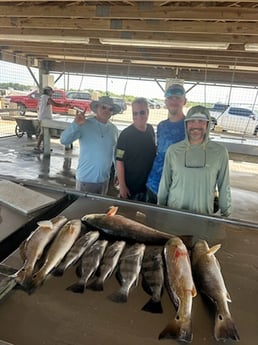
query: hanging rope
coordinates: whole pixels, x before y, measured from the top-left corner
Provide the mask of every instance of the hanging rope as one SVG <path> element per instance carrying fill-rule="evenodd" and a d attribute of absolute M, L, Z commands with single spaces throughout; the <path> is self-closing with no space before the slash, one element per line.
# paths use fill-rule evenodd
<path fill-rule="evenodd" d="M 81 91 L 81 89 L 84 77 L 85 71 L 86 60 L 86 56 L 85 55 L 84 60 L 83 67 L 81 79 L 78 90 L 76 91 Z"/>
<path fill-rule="evenodd" d="M 109 95 L 108 90 L 109 73 L 108 57 L 108 52 L 105 54 L 107 54 L 106 57 L 106 96 L 107 96 Z"/>
<path fill-rule="evenodd" d="M 233 70 L 232 75 L 230 88 L 228 100 L 227 104 L 230 104 L 231 97 L 232 91 L 233 83 L 235 79 L 235 75 L 236 69 L 237 59 L 235 59 L 234 67 Z"/>
<path fill-rule="evenodd" d="M 206 66 L 205 70 L 204 83 L 204 103 L 206 107 L 207 105 L 206 101 L 207 99 L 207 86 L 206 88 L 207 84 L 206 86 L 207 82 L 207 77 L 208 61 L 208 55 L 206 58 Z"/>
<path fill-rule="evenodd" d="M 127 87 L 129 74 L 130 68 L 130 62 L 128 62 L 127 69 L 127 75 L 125 85 L 124 87 L 123 100 L 125 97 Z"/>

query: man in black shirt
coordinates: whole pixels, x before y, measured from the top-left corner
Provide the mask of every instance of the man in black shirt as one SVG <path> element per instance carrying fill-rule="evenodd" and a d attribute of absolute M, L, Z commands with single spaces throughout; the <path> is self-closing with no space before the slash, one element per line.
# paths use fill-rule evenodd
<path fill-rule="evenodd" d="M 149 113 L 148 104 L 146 98 L 136 98 L 132 103 L 132 107 L 133 123 L 122 131 L 118 139 L 116 155 L 116 162 L 117 174 L 119 185 L 119 194 L 121 198 L 142 201 L 146 201 L 146 181 L 152 165 L 156 153 L 155 136 L 153 127 L 149 124 L 147 124 Z"/>

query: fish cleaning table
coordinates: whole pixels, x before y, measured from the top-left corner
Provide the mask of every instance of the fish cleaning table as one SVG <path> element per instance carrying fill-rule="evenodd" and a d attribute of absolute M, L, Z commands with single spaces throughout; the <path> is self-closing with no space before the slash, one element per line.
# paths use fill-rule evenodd
<path fill-rule="evenodd" d="M 83 345 L 87 344 L 108 345 L 146 345 L 179 344 L 174 340 L 158 340 L 158 335 L 175 315 L 175 309 L 165 290 L 162 298 L 163 314 L 152 314 L 140 310 L 150 297 L 141 287 L 141 279 L 138 286 L 130 292 L 128 302 L 124 304 L 118 304 L 111 301 L 108 296 L 120 287 L 114 275 L 104 283 L 104 292 L 91 291 L 87 289 L 83 294 L 76 294 L 65 289 L 76 281 L 75 267 L 70 267 L 63 277 L 56 277 L 50 276 L 40 288 L 30 295 L 20 290 L 14 290 L 0 303 L 0 338 L 15 344 L 24 345 L 53 345 L 70 344 Z M 119 206 L 118 213 L 145 223 L 159 230 L 180 235 L 193 235 L 193 242 L 199 238 L 207 240 L 210 246 L 220 243 L 223 247 L 215 254 L 220 263 L 225 282 L 232 299 L 229 307 L 240 336 L 239 345 L 255 345 L 257 341 L 258 299 L 258 226 L 254 224 L 243 223 L 211 217 L 199 216 L 189 213 L 108 198 L 89 196 L 80 198 L 62 212 L 69 219 L 80 218 L 86 214 L 95 213 L 104 213 L 111 205 Z M 213 338 L 214 316 L 214 309 L 198 294 L 193 300 L 192 317 L 193 345 L 214 345 L 219 343 Z M 14 252 L 4 263 L 14 267 L 19 268 L 21 264 L 18 253 Z M 233 344 L 236 342 L 228 340 L 225 344 Z M 138 218 L 138 211 L 145 215 Z"/>

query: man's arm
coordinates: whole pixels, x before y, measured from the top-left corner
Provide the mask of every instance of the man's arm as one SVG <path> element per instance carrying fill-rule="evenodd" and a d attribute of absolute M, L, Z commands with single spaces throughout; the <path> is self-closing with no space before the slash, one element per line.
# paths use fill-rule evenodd
<path fill-rule="evenodd" d="M 117 176 L 118 179 L 120 192 L 119 191 L 120 197 L 127 199 L 130 195 L 130 192 L 128 188 L 127 187 L 125 179 L 125 175 L 124 162 L 120 160 L 116 160 L 116 164 Z"/>
<path fill-rule="evenodd" d="M 157 198 L 157 204 L 159 205 L 166 206 L 169 193 L 169 190 L 172 183 L 172 173 L 169 150 L 168 150 L 165 156 L 165 160 L 163 168 L 162 175 L 159 186 Z"/>
<path fill-rule="evenodd" d="M 219 207 L 221 211 L 221 215 L 226 217 L 231 215 L 231 190 L 230 186 L 229 169 L 229 162 L 228 153 L 225 148 L 225 152 L 222 158 L 221 167 L 219 171 L 217 182 L 219 195 Z"/>

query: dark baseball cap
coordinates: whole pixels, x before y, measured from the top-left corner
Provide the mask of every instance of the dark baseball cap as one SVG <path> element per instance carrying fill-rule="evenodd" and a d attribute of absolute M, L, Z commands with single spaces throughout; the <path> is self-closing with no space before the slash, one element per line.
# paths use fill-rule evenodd
<path fill-rule="evenodd" d="M 171 96 L 184 97 L 185 97 L 185 91 L 184 87 L 180 84 L 172 84 L 166 89 L 165 94 L 165 98 L 167 98 Z"/>

